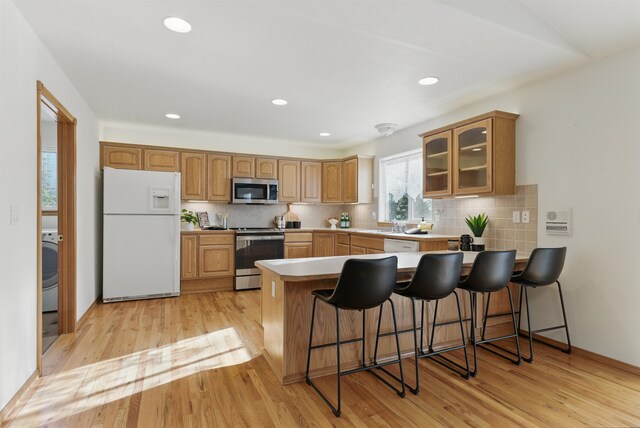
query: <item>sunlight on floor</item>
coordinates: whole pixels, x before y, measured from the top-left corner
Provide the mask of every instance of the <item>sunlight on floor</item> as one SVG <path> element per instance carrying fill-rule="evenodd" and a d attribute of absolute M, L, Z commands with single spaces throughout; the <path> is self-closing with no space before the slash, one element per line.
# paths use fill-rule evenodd
<path fill-rule="evenodd" d="M 175 343 L 83 366 L 39 379 L 36 385 L 36 392 L 22 408 L 18 418 L 8 420 L 7 422 L 27 426 L 37 426 L 43 421 L 50 421 L 64 418 L 87 410 L 191 375 L 203 371 L 245 363 L 252 358 L 234 327 L 218 331 L 183 340 Z"/>

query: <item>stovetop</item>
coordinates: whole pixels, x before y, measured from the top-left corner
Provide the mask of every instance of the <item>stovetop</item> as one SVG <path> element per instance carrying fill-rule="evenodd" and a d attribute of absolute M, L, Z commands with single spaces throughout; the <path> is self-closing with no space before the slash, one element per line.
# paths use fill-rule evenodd
<path fill-rule="evenodd" d="M 230 229 L 235 231 L 239 234 L 256 234 L 277 233 L 285 233 L 281 229 L 266 227 L 236 227 Z"/>

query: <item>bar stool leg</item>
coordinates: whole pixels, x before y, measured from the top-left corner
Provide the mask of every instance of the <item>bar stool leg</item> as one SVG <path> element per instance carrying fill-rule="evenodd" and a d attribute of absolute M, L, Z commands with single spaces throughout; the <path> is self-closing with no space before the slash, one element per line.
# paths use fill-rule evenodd
<path fill-rule="evenodd" d="M 418 349 L 417 328 L 416 321 L 415 300 L 411 297 L 412 316 L 413 328 L 415 359 L 415 371 L 416 387 L 414 388 L 408 386 L 408 388 L 413 394 L 418 395 L 419 391 L 419 353 Z"/>
<path fill-rule="evenodd" d="M 475 301 L 476 293 L 469 290 L 469 295 L 471 311 L 470 320 L 471 318 L 471 341 L 473 345 L 473 365 L 474 369 L 470 373 L 471 376 L 474 377 L 477 375 L 477 345 L 475 335 L 475 310 L 474 312 L 475 305 Z"/>
<path fill-rule="evenodd" d="M 421 302 L 421 326 L 420 333 L 421 331 L 420 340 L 420 353 L 424 355 L 424 345 L 423 345 L 425 329 L 424 328 L 425 308 L 425 302 L 423 299 Z"/>
<path fill-rule="evenodd" d="M 332 411 L 336 417 L 340 417 L 341 413 L 341 381 L 340 358 L 340 335 L 339 312 L 339 308 L 335 305 L 336 317 L 336 339 L 337 347 L 336 345 L 337 353 L 337 396 L 338 404 L 337 409 L 333 408 L 332 407 Z"/>
<path fill-rule="evenodd" d="M 521 353 L 519 341 L 519 333 L 517 329 L 514 308 L 512 298 L 512 294 L 509 286 L 507 285 L 506 290 L 507 288 L 509 300 L 511 312 L 511 316 L 514 330 L 514 336 L 516 344 L 517 352 L 517 361 L 514 361 L 515 364 L 520 365 L 521 363 Z M 526 294 L 525 297 L 526 299 Z"/>
<path fill-rule="evenodd" d="M 485 309 L 483 316 L 483 324 L 481 336 L 481 341 L 484 341 L 485 339 L 486 325 L 488 317 L 489 311 L 490 300 L 491 296 L 491 292 L 487 293 L 487 297 Z"/>
<path fill-rule="evenodd" d="M 568 354 L 572 353 L 572 348 L 570 338 L 566 314 L 560 282 L 556 281 L 558 288 L 560 299 L 563 317 L 566 336 L 567 338 L 567 344 L 568 346 L 566 350 L 562 351 Z"/>
<path fill-rule="evenodd" d="M 312 307 L 312 315 L 309 340 L 307 360 L 305 379 L 307 384 L 311 386 L 311 381 L 309 376 L 310 364 L 311 347 L 312 345 L 314 326 L 315 314 L 317 298 L 318 297 L 314 296 Z"/>
<path fill-rule="evenodd" d="M 518 315 L 518 330 L 520 333 L 521 325 L 522 303 L 523 299 L 523 295 L 524 291 L 523 290 L 525 286 L 521 284 L 521 287 L 519 295 Z"/>
<path fill-rule="evenodd" d="M 523 360 L 531 364 L 534 358 L 533 345 L 532 331 L 531 327 L 530 312 L 528 296 L 528 290 L 526 286 L 522 285 L 521 290 L 521 294 L 523 290 L 524 291 L 526 307 L 527 314 L 528 332 L 528 338 L 530 350 L 530 357 L 528 358 L 523 357 Z"/>
<path fill-rule="evenodd" d="M 465 359 L 466 371 L 465 379 L 469 379 L 470 375 L 469 362 L 464 331 L 463 320 L 462 315 L 459 298 L 455 290 L 453 294 L 454 294 L 456 298 L 457 308 L 459 316 L 459 321 L 461 333 L 461 338 L 463 346 L 463 350 Z"/>
<path fill-rule="evenodd" d="M 436 300 L 434 312 L 434 316 L 432 326 L 429 345 L 429 351 L 430 353 L 434 352 L 433 345 L 434 338 L 435 334 L 435 330 L 437 317 L 438 307 L 439 300 Z"/>
<path fill-rule="evenodd" d="M 379 316 L 378 321 L 376 338 L 374 350 L 373 363 L 375 365 L 377 365 L 377 356 L 379 340 L 380 335 L 381 321 L 382 316 L 383 304 L 379 306 Z"/>
<path fill-rule="evenodd" d="M 400 371 L 400 380 L 402 387 L 401 392 L 395 391 L 402 399 L 406 396 L 405 389 L 405 385 L 403 373 L 402 362 L 401 350 L 400 349 L 398 331 L 396 318 L 395 309 L 393 301 L 389 298 L 388 300 L 391 305 L 393 322 L 394 326 L 395 338 L 397 349 L 399 369 Z"/>
<path fill-rule="evenodd" d="M 365 328 L 366 322 L 366 309 L 363 309 L 362 312 L 362 367 L 366 367 L 366 363 L 365 359 L 366 353 L 366 326 Z"/>

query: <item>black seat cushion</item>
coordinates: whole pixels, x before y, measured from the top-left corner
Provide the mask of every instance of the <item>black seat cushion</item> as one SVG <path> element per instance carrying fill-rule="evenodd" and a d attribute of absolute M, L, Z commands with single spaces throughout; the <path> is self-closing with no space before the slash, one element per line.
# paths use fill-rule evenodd
<path fill-rule="evenodd" d="M 534 249 L 524 270 L 518 274 L 512 276 L 511 282 L 522 285 L 533 287 L 549 285 L 557 281 L 562 271 L 566 256 L 566 247 L 558 248 L 538 248 Z"/>
<path fill-rule="evenodd" d="M 484 292 L 492 292 L 499 291 L 506 287 L 510 281 L 513 273 L 515 262 L 515 250 L 507 251 L 485 251 L 481 252 L 477 255 L 469 275 L 463 280 L 458 283 L 458 288 L 471 291 Z"/>

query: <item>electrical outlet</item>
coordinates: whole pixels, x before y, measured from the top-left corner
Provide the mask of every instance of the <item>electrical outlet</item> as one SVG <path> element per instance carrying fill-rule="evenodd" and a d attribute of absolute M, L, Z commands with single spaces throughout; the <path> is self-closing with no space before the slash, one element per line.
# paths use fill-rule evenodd
<path fill-rule="evenodd" d="M 512 214 L 512 219 L 513 223 L 520 223 L 520 212 L 518 211 L 513 211 Z"/>
<path fill-rule="evenodd" d="M 271 286 L 271 293 L 273 298 L 277 297 L 276 296 L 276 286 L 275 281 L 272 281 Z"/>
<path fill-rule="evenodd" d="M 530 221 L 530 215 L 529 211 L 522 211 L 522 223 L 529 223 Z"/>

